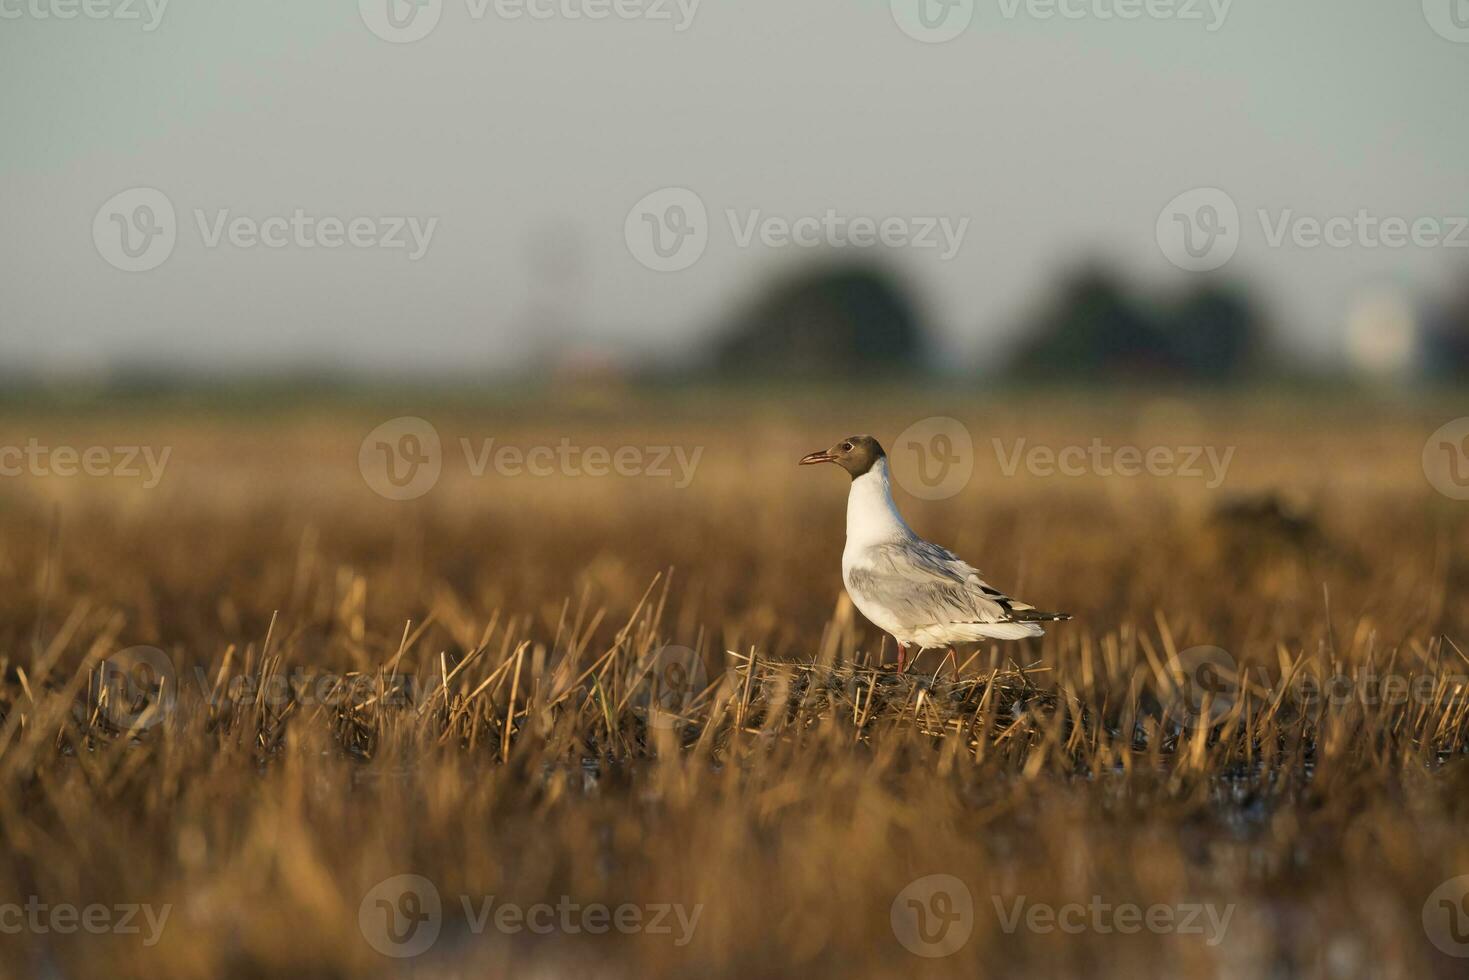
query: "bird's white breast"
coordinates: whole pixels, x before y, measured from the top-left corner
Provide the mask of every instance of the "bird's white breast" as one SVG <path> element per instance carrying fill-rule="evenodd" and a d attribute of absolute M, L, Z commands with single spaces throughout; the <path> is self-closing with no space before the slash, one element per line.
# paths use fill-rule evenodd
<path fill-rule="evenodd" d="M 872 545 L 889 543 L 903 539 L 913 534 L 897 510 L 892 495 L 887 459 L 883 458 L 877 461 L 868 472 L 854 479 L 850 486 L 847 513 L 846 543 L 844 557 Z"/>
<path fill-rule="evenodd" d="M 893 501 L 887 460 L 883 457 L 866 473 L 852 481 L 848 498 L 846 540 L 842 560 L 843 581 L 849 595 L 859 612 L 880 628 L 907 642 L 906 627 L 892 612 L 854 586 L 853 571 L 871 567 L 873 546 L 900 541 L 913 534 L 898 512 Z"/>

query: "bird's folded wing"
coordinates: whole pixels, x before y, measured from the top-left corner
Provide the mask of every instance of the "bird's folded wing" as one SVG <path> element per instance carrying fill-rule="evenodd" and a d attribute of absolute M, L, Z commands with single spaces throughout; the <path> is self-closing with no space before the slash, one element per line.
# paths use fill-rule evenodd
<path fill-rule="evenodd" d="M 854 584 L 886 607 L 911 618 L 913 622 L 998 623 L 1014 620 L 1016 612 L 1031 609 L 987 585 L 975 569 L 946 549 L 921 540 L 879 546 L 871 551 L 871 564 L 866 568 L 854 571 Z"/>

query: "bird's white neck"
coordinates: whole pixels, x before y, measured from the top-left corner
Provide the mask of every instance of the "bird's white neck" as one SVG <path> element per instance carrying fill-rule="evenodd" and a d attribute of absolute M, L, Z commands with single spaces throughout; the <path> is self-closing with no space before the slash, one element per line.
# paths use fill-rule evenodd
<path fill-rule="evenodd" d="M 892 495 L 888 462 L 885 457 L 880 459 L 864 474 L 854 479 L 850 486 L 847 512 L 846 545 L 848 549 L 898 540 L 911 536 L 912 532 L 898 511 Z"/>

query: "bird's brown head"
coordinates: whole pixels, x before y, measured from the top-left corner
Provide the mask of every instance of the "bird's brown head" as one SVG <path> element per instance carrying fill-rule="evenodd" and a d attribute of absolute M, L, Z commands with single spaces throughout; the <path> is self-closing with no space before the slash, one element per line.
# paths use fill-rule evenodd
<path fill-rule="evenodd" d="M 854 435 L 841 441 L 828 450 L 811 453 L 801 459 L 799 465 L 810 465 L 818 463 L 835 463 L 845 469 L 853 479 L 865 474 L 880 460 L 885 457 L 885 452 L 876 439 L 868 435 Z"/>

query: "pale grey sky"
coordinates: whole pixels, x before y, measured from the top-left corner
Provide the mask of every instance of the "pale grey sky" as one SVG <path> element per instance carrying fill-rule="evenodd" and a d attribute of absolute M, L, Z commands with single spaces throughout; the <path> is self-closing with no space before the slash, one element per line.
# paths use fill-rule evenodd
<path fill-rule="evenodd" d="M 420 369 L 507 369 L 564 338 L 535 334 L 548 315 L 573 319 L 595 343 L 686 350 L 773 271 L 812 258 L 813 249 L 738 241 L 750 218 L 895 218 L 916 235 L 926 218 L 968 221 L 957 254 L 904 246 L 885 253 L 909 276 L 950 352 L 979 362 L 1069 265 L 1095 254 L 1158 290 L 1185 285 L 1191 276 L 1165 258 L 1155 232 L 1164 205 L 1191 188 L 1219 187 L 1240 210 L 1239 247 L 1223 273 L 1252 282 L 1301 350 L 1331 355 L 1341 348 L 1347 312 L 1363 293 L 1389 286 L 1428 296 L 1469 271 L 1469 247 L 1367 247 L 1353 229 L 1344 248 L 1273 245 L 1259 218 L 1357 216 L 1443 222 L 1469 213 L 1469 134 L 1462 103 L 1469 72 L 1469 0 L 1234 0 L 1150 0 L 1169 16 L 1119 19 L 1131 0 L 1060 0 L 1077 17 L 1045 17 L 1045 0 L 975 0 L 972 22 L 950 41 L 926 44 L 901 30 L 887 0 L 701 0 L 620 0 L 605 20 L 570 19 L 600 0 L 531 0 L 551 17 L 509 19 L 477 0 L 424 0 L 440 19 L 422 40 L 392 44 L 369 29 L 375 1 L 256 0 L 229 4 L 169 3 L 152 31 L 146 0 L 86 0 L 95 12 L 138 13 L 139 20 L 46 17 L 83 0 L 0 0 L 0 356 L 6 365 L 91 365 L 119 358 L 168 366 L 333 365 Z M 707 209 L 707 248 L 690 267 L 668 273 L 645 268 L 625 239 L 625 219 L 638 200 L 665 186 L 691 189 Z M 134 187 L 158 189 L 176 211 L 176 242 L 150 271 L 122 271 L 96 237 L 122 233 L 99 208 Z M 362 220 L 359 241 L 403 240 L 407 247 L 302 247 L 330 230 L 283 230 L 297 208 L 309 219 Z M 273 235 L 284 248 L 231 244 L 225 211 Z"/>

